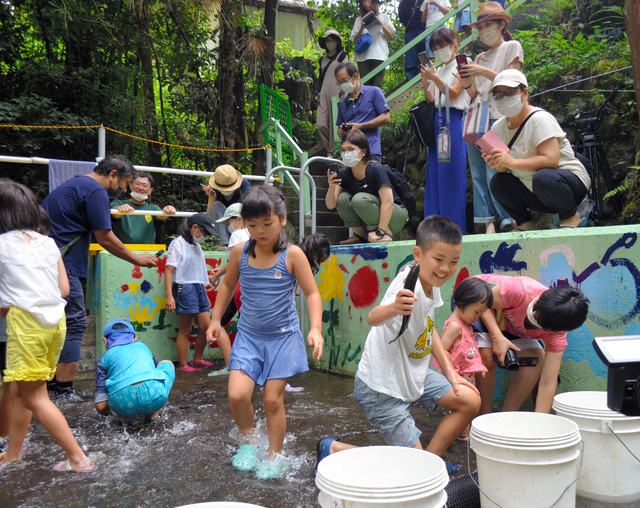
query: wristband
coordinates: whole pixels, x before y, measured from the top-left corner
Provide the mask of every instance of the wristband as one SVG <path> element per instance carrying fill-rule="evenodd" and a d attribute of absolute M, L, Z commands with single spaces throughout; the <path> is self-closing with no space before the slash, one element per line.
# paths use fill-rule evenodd
<path fill-rule="evenodd" d="M 367 130 L 368 129 L 367 124 L 367 122 L 365 122 L 363 126 L 363 130 Z"/>

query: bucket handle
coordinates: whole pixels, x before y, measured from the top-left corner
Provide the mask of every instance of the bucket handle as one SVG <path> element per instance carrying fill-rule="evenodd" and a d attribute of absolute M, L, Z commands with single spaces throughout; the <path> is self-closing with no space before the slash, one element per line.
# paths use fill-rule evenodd
<path fill-rule="evenodd" d="M 470 464 L 470 454 L 469 441 L 467 441 L 467 466 L 468 474 L 471 479 L 478 488 L 479 492 L 480 492 L 492 503 L 500 508 L 505 508 L 498 503 L 492 499 L 484 492 L 480 489 L 479 484 L 475 479 L 472 474 Z M 562 498 L 569 488 L 577 482 L 580 476 L 580 472 L 582 465 L 584 454 L 584 441 L 580 441 L 581 446 L 580 455 L 580 464 L 578 470 L 578 474 L 576 478 L 564 489 L 558 498 L 549 508 L 553 508 Z"/>
<path fill-rule="evenodd" d="M 636 461 L 640 462 L 640 460 L 627 446 L 607 422 L 603 423 L 608 429 L 620 442 L 629 453 L 633 456 Z"/>

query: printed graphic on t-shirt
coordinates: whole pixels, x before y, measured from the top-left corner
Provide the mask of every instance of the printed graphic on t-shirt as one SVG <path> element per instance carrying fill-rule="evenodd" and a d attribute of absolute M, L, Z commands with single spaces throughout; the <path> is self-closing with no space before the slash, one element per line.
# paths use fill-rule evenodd
<path fill-rule="evenodd" d="M 409 357 L 413 359 L 419 359 L 423 358 L 431 353 L 432 336 L 433 336 L 434 323 L 431 317 L 427 317 L 427 324 L 426 329 L 419 337 L 416 342 L 415 347 L 416 351 L 409 354 Z"/>

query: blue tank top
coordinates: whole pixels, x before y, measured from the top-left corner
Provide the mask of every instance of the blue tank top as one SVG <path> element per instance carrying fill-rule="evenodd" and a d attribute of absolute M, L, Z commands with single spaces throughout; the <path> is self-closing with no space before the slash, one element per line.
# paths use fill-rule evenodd
<path fill-rule="evenodd" d="M 248 251 L 245 246 L 239 265 L 242 307 L 238 326 L 238 330 L 249 337 L 259 340 L 272 340 L 281 338 L 291 333 L 300 333 L 299 324 L 294 301 L 294 290 L 296 283 L 294 275 L 290 273 L 286 265 L 286 255 L 288 248 L 280 252 L 278 259 L 274 266 L 263 269 L 251 267 L 248 261 Z"/>

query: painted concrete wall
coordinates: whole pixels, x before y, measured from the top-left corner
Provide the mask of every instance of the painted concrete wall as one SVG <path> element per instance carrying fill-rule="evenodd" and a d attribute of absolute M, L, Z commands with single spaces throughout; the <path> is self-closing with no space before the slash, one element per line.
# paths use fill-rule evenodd
<path fill-rule="evenodd" d="M 606 389 L 606 369 L 592 348 L 592 337 L 606 335 L 640 334 L 638 315 L 640 311 L 640 244 L 638 240 L 639 226 L 618 226 L 603 228 L 467 236 L 464 240 L 459 273 L 442 287 L 443 299 L 448 302 L 456 280 L 468 274 L 495 273 L 530 276 L 547 285 L 568 284 L 579 286 L 591 301 L 589 318 L 581 328 L 570 333 L 561 372 L 562 382 L 559 391 Z M 323 330 L 326 346 L 323 359 L 311 362 L 314 368 L 349 375 L 355 373 L 369 328 L 366 322 L 368 312 L 380 301 L 390 282 L 404 265 L 412 260 L 412 242 L 398 242 L 388 245 L 336 246 L 316 277 L 323 301 Z M 95 259 L 94 304 L 98 334 L 109 320 L 121 317 L 130 319 L 140 333 L 140 339 L 149 345 L 158 358 L 175 359 L 175 346 L 171 340 L 177 333 L 176 315 L 166 313 L 164 306 L 164 260 L 154 269 L 137 268 L 102 251 Z M 207 263 L 210 270 L 226 262 L 227 253 L 212 252 L 208 256 Z M 450 308 L 446 304 L 436 312 L 436 326 L 440 332 Z M 211 303 L 215 301 L 217 287 L 207 287 Z M 102 354 L 103 345 L 98 341 L 98 356 Z M 206 351 L 204 356 L 211 356 L 216 349 Z M 498 385 L 497 398 L 504 395 Z"/>

